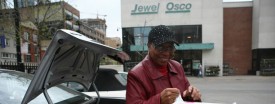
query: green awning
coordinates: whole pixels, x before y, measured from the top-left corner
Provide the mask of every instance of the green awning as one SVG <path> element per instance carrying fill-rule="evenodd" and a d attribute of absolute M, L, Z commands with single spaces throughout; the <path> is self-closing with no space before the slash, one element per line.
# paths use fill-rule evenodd
<path fill-rule="evenodd" d="M 179 44 L 179 46 L 176 46 L 176 49 L 179 50 L 209 50 L 214 49 L 214 43 L 185 43 L 183 44 Z M 146 51 L 148 50 L 147 45 L 142 46 L 140 45 L 131 45 L 130 47 L 130 51 Z"/>
<path fill-rule="evenodd" d="M 148 49 L 147 45 L 142 45 L 144 46 L 138 45 L 131 45 L 130 47 L 130 51 L 148 51 Z"/>
<path fill-rule="evenodd" d="M 214 49 L 214 43 L 184 43 L 186 44 L 181 44 L 178 46 L 176 46 L 176 49 L 179 50 L 207 50 Z"/>

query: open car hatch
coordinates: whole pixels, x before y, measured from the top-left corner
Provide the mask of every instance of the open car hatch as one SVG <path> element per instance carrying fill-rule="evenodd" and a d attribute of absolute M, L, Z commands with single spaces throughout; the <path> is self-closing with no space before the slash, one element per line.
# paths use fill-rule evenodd
<path fill-rule="evenodd" d="M 92 85 L 99 67 L 100 59 L 104 56 L 108 56 L 120 62 L 122 62 L 130 58 L 124 53 L 118 50 L 105 45 L 99 43 L 79 33 L 72 31 L 63 29 L 57 31 L 50 44 L 37 70 L 25 95 L 23 101 L 22 99 L 22 104 L 26 104 L 43 92 L 48 101 L 49 96 L 47 91 L 50 87 L 66 82 L 76 82 L 80 83 L 87 89 Z"/>

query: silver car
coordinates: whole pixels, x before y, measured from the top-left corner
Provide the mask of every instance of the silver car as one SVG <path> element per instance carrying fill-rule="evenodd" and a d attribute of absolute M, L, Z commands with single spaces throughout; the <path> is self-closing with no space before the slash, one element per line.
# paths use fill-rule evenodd
<path fill-rule="evenodd" d="M 1 104 L 21 104 L 23 98 L 28 88 L 33 77 L 33 75 L 17 71 L 4 69 L 0 69 L 0 100 Z M 53 103 L 72 104 L 80 103 L 89 102 L 89 103 L 96 102 L 96 99 L 93 98 L 84 94 L 60 85 L 58 85 L 48 89 L 47 91 Z M 36 98 L 29 102 L 29 104 L 48 104 L 47 100 L 43 94 L 39 94 Z"/>
<path fill-rule="evenodd" d="M 83 35 L 73 31 L 63 29 L 57 31 L 48 48 L 43 59 L 37 69 L 33 77 L 19 77 L 22 76 L 26 76 L 21 73 L 13 72 L 9 72 L 13 74 L 7 74 L 8 72 L 1 70 L 0 76 L 5 76 L 0 78 L 6 81 L 1 81 L 1 86 L 6 88 L 1 88 L 1 95 L 0 100 L 1 104 L 6 104 L 5 101 L 9 99 L 13 102 L 7 102 L 7 104 L 25 104 L 34 102 L 36 104 L 54 104 L 52 103 L 73 104 L 99 103 L 105 100 L 111 102 L 122 102 L 115 99 L 101 99 L 100 97 L 96 98 L 90 97 L 76 91 L 60 86 L 60 84 L 67 82 L 76 82 L 82 84 L 86 90 L 87 89 L 92 87 L 96 87 L 94 83 L 95 78 L 97 72 L 99 68 L 100 59 L 105 56 L 110 57 L 122 63 L 130 58 L 125 54 L 118 50 L 99 43 Z M 15 86 L 13 87 L 7 87 L 9 86 Z M 8 81 L 12 83 L 8 83 Z"/>

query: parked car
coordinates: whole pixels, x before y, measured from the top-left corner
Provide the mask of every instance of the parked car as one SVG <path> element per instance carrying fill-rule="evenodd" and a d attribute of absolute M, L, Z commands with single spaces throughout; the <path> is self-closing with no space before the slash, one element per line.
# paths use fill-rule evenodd
<path fill-rule="evenodd" d="M 33 75 L 17 71 L 4 69 L 0 69 L 0 100 L 1 104 L 19 104 L 21 103 L 26 92 L 30 84 L 33 77 Z M 68 103 L 72 104 L 88 102 L 92 104 L 94 102 L 96 102 L 96 99 L 79 92 L 60 85 L 57 85 L 46 90 L 48 94 L 51 99 L 52 103 L 64 104 L 68 104 Z M 43 94 L 39 94 L 36 98 L 29 102 L 29 104 L 46 104 L 48 103 L 46 99 Z"/>
<path fill-rule="evenodd" d="M 122 78 L 123 78 L 127 81 L 127 78 L 128 72 L 118 72 Z M 128 82 L 126 82 L 126 83 L 127 83 Z"/>
<path fill-rule="evenodd" d="M 118 72 L 117 70 L 109 68 L 100 68 L 98 71 L 97 76 L 95 80 L 95 85 L 97 89 L 96 89 L 93 87 L 89 88 L 88 90 L 84 90 L 84 88 L 83 86 L 79 84 L 74 82 L 69 82 L 62 85 L 64 85 L 75 90 L 81 91 L 82 92 L 92 97 L 96 97 L 99 95 L 100 97 L 107 98 L 125 99 L 126 99 L 126 92 L 127 76 L 127 72 Z M 98 93 L 95 91 L 98 90 Z"/>
<path fill-rule="evenodd" d="M 112 69 L 101 68 L 96 78 L 95 83 L 96 87 L 99 92 L 100 97 L 108 97 L 122 99 L 126 99 L 126 94 L 127 74 L 125 78 L 125 74 L 127 73 L 121 72 L 117 72 L 116 70 Z M 94 88 L 90 88 L 88 91 L 82 92 L 93 97 L 97 96 L 96 91 Z"/>
<path fill-rule="evenodd" d="M 106 103 L 115 102 L 113 103 L 125 102 L 125 100 L 116 99 L 110 98 L 100 98 L 102 97 L 93 98 L 58 85 L 67 82 L 75 82 L 79 83 L 84 86 L 85 89 L 91 88 L 91 86 L 94 86 L 94 82 L 97 72 L 99 68 L 100 59 L 105 56 L 112 58 L 122 63 L 130 58 L 125 54 L 118 50 L 105 45 L 99 43 L 79 33 L 73 31 L 67 30 L 62 29 L 57 31 L 50 44 L 46 52 L 33 77 L 27 78 L 21 77 L 20 74 L 13 74 L 13 71 L 9 76 L 8 72 L 2 71 L 1 76 L 7 76 L 4 80 L 11 83 L 5 83 L 2 80 L 0 86 L 18 86 L 16 87 L 6 87 L 1 89 L 4 90 L 11 91 L 13 90 L 18 92 L 6 92 L 9 94 L 15 94 L 11 96 L 5 94 L 1 92 L 0 100 L 1 104 L 9 99 L 13 102 L 7 104 L 15 104 L 19 103 L 24 104 L 35 102 L 35 104 L 41 104 L 34 101 L 36 101 L 40 101 L 44 104 L 44 103 L 41 99 L 48 102 L 45 102 L 49 104 L 57 103 L 68 104 L 80 104 L 84 103 L 93 104 L 95 103 L 100 104 L 105 104 L 102 102 L 108 102 Z M 51 94 L 53 93 L 58 93 L 60 94 Z"/>

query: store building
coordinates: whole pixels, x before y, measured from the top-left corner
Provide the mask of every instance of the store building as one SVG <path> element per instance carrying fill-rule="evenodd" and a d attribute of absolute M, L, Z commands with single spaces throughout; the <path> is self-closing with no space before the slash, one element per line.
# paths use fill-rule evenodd
<path fill-rule="evenodd" d="M 274 55 L 268 53 L 259 55 L 263 50 L 268 50 L 274 52 L 275 46 L 275 30 L 270 28 L 274 26 L 274 20 L 270 19 L 275 17 L 274 13 L 275 9 L 275 2 L 272 0 L 256 0 L 248 2 L 222 2 L 222 0 L 212 0 L 211 2 L 203 0 L 167 0 L 163 1 L 159 0 L 121 0 L 122 29 L 123 31 L 122 36 L 123 40 L 122 49 L 130 55 L 131 59 L 131 63 L 136 63 L 142 60 L 147 53 L 147 46 L 148 34 L 152 27 L 162 24 L 167 26 L 176 34 L 177 40 L 180 44 L 177 48 L 174 59 L 182 64 L 187 74 L 194 74 L 193 70 L 197 69 L 199 64 L 202 64 L 203 69 L 214 66 L 219 68 L 218 76 L 223 76 L 224 68 L 225 65 L 232 67 L 236 75 L 243 75 L 253 73 L 261 69 L 260 65 L 262 58 L 265 58 L 273 60 L 275 59 Z M 272 65 L 275 67 L 275 61 Z M 264 24 L 268 24 L 269 28 Z M 264 41 L 265 38 L 268 41 Z M 130 69 L 126 69 L 127 72 Z"/>

